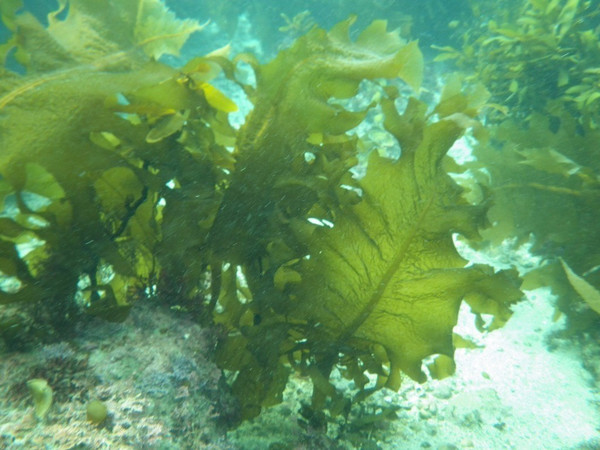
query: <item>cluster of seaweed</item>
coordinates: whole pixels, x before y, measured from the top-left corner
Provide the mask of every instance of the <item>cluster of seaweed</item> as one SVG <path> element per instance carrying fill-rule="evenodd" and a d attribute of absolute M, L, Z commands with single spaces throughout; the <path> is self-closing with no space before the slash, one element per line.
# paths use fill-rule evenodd
<path fill-rule="evenodd" d="M 477 18 L 484 23 L 472 24 L 462 36 L 463 46 L 459 50 L 452 47 L 436 47 L 442 52 L 436 57 L 438 61 L 453 60 L 457 66 L 484 84 L 491 91 L 493 100 L 502 106 L 502 113 L 522 119 L 535 112 L 558 114 L 564 109 L 580 117 L 581 122 L 594 128 L 598 126 L 598 94 L 600 51 L 598 47 L 598 28 L 600 24 L 600 10 L 595 2 L 575 0 L 568 1 L 518 0 L 509 8 L 495 6 L 486 10 L 486 14 Z"/>
<path fill-rule="evenodd" d="M 494 191 L 494 206 L 490 212 L 490 220 L 496 225 L 484 234 L 491 241 L 497 243 L 512 235 L 518 243 L 533 242 L 532 251 L 544 259 L 542 268 L 527 275 L 525 287 L 550 286 L 559 297 L 557 308 L 567 314 L 571 330 L 591 330 L 600 319 L 600 230 L 597 225 L 600 218 L 600 160 L 597 155 L 600 138 L 600 6 L 597 2 L 574 0 L 516 0 L 511 8 L 491 5 L 482 18 L 488 25 L 473 26 L 465 35 L 463 48 L 441 47 L 438 60 L 453 61 L 467 78 L 488 87 L 497 106 L 487 116 L 490 140 L 475 147 L 476 162 L 469 166 L 475 170 L 485 168 L 487 174 L 479 179 Z"/>
<path fill-rule="evenodd" d="M 403 96 L 393 84 L 382 87 L 366 109 L 346 109 L 342 100 L 354 97 L 365 80 L 398 79 L 418 91 L 424 63 L 417 44 L 386 30 L 385 21 L 374 21 L 353 40 L 349 38 L 353 17 L 326 31 L 315 27 L 266 65 L 247 54 L 230 59 L 223 48 L 176 69 L 158 61 L 162 55 L 176 54 L 190 34 L 202 28 L 195 20 L 179 20 L 158 0 L 113 0 L 102 6 L 94 0 L 62 0 L 45 27 L 15 0 L 1 2 L 0 16 L 12 35 L 0 48 L 0 277 L 0 305 L 47 305 L 66 323 L 75 321 L 77 314 L 92 314 L 111 320 L 123 320 L 134 302 L 152 294 L 215 323 L 224 331 L 216 350 L 217 365 L 233 374 L 232 385 L 244 419 L 256 416 L 263 407 L 279 402 L 292 369 L 310 377 L 313 385 L 312 411 L 334 415 L 347 413 L 351 403 L 329 380 L 334 368 L 355 384 L 357 401 L 381 387 L 399 388 L 402 371 L 415 380 L 425 381 L 422 359 L 437 354 L 428 371 L 439 378 L 453 371 L 452 332 L 461 302 L 466 301 L 476 315 L 493 314 L 489 328 L 500 326 L 510 317 L 510 305 L 521 297 L 515 273 L 469 264 L 456 251 L 452 235 L 459 234 L 475 243 L 486 224 L 488 202 L 468 203 L 464 190 L 447 173 L 453 165 L 445 153 L 466 130 L 477 125 L 476 117 L 487 98 L 483 89 L 462 92 L 460 82 L 449 82 L 433 110 L 413 95 Z M 384 127 L 402 148 L 398 158 L 362 154 L 362 138 L 347 132 L 360 125 L 372 108 L 381 108 Z M 229 126 L 228 116 L 237 106 L 210 82 L 219 74 L 243 89 L 254 108 L 238 131 Z M 255 85 L 238 79 L 237 67 L 244 62 L 256 72 Z M 359 177 L 354 169 L 360 157 L 368 160 L 365 174 Z M 22 74 L 8 69 L 13 59 L 23 68 Z M 397 107 L 401 99 L 407 104 L 401 113 Z"/>

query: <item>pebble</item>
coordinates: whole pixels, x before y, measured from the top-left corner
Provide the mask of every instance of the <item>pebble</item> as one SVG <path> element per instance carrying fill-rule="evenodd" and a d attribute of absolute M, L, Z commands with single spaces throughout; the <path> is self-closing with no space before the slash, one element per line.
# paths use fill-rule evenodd
<path fill-rule="evenodd" d="M 419 405 L 419 417 L 422 419 L 428 419 L 436 415 L 438 411 L 435 402 L 429 401 L 422 401 Z"/>
<path fill-rule="evenodd" d="M 443 444 L 436 448 L 438 449 L 435 450 L 460 450 L 458 449 L 460 448 L 453 444 Z"/>
<path fill-rule="evenodd" d="M 435 388 L 433 392 L 433 396 L 439 399 L 447 399 L 451 398 L 453 394 L 453 390 L 450 386 L 445 384 L 446 385 L 440 385 Z"/>

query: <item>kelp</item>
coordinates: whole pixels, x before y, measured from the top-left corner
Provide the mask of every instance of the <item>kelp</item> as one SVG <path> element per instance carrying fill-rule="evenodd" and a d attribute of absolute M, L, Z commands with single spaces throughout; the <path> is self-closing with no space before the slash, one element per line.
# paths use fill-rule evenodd
<path fill-rule="evenodd" d="M 242 419 L 256 416 L 262 408 L 280 401 L 291 369 L 309 376 L 313 384 L 312 411 L 346 414 L 351 403 L 330 381 L 334 369 L 355 382 L 357 401 L 382 386 L 398 389 L 402 373 L 423 382 L 422 359 L 437 354 L 429 375 L 443 377 L 454 371 L 452 331 L 463 299 L 484 324 L 481 314 L 492 314 L 488 329 L 499 327 L 510 317 L 510 305 L 521 297 L 515 273 L 468 265 L 453 246 L 454 233 L 475 241 L 486 224 L 487 201 L 472 204 L 446 171 L 452 166 L 445 153 L 467 129 L 479 125 L 475 118 L 487 96 L 483 89 L 463 93 L 457 81 L 448 84 L 437 107 L 428 112 L 428 106 L 411 95 L 402 114 L 398 110 L 402 82 L 418 91 L 422 76 L 422 56 L 415 41 L 408 43 L 377 20 L 351 40 L 352 17 L 327 31 L 315 27 L 270 62 L 261 66 L 251 54 L 228 59 L 225 50 L 194 59 L 178 70 L 156 61 L 162 53 L 173 53 L 199 24 L 179 21 L 155 0 L 126 0 L 101 9 L 94 0 L 64 0 L 45 28 L 26 13 L 16 14 L 18 1 L 2 9 L 4 21 L 14 34 L 8 44 L 16 47 L 15 58 L 28 70 L 2 78 L 0 90 L 0 193 L 1 303 L 70 304 L 112 320 L 122 320 L 134 301 L 155 294 L 204 320 L 210 319 L 223 330 L 215 353 L 218 365 L 233 374 L 232 388 L 240 402 Z M 383 112 L 383 126 L 402 151 L 395 159 L 382 156 L 375 150 L 362 156 L 363 141 L 352 131 L 377 107 Z M 254 107 L 241 128 L 234 132 L 227 122 L 236 105 L 208 82 L 221 70 L 232 83 L 240 83 Z M 368 80 L 379 83 L 379 93 L 363 110 L 344 106 Z M 238 63 L 249 63 L 256 75 L 255 87 L 236 78 Z M 367 160 L 365 176 L 358 175 L 358 159 Z"/>
<path fill-rule="evenodd" d="M 575 0 L 524 0 L 516 3 L 514 8 L 489 9 L 487 17 L 488 27 L 474 26 L 467 36 L 462 49 L 442 48 L 438 60 L 452 60 L 464 71 L 466 78 L 486 86 L 497 105 L 488 115 L 490 140 L 477 144 L 473 152 L 477 161 L 468 165 L 493 193 L 494 205 L 489 214 L 493 227 L 483 234 L 496 245 L 510 237 L 516 245 L 528 243 L 532 252 L 543 260 L 541 268 L 528 275 L 526 287 L 531 288 L 550 285 L 559 297 L 557 307 L 568 315 L 570 325 L 586 323 L 588 327 L 599 321 L 593 308 L 577 299 L 585 299 L 572 281 L 578 279 L 596 289 L 600 287 L 600 240 L 597 224 L 600 207 L 600 169 L 597 156 L 598 126 L 600 42 L 598 38 L 600 11 L 594 2 Z"/>
<path fill-rule="evenodd" d="M 554 112 L 566 107 L 584 123 L 594 127 L 598 126 L 598 64 L 600 60 L 600 49 L 598 42 L 599 11 L 594 2 L 578 0 L 517 0 L 509 7 L 493 4 L 463 33 L 463 48 L 435 47 L 442 52 L 435 58 L 439 61 L 453 61 L 458 68 L 484 84 L 491 91 L 493 101 L 510 109 L 510 115 L 523 118 L 532 113 Z"/>
<path fill-rule="evenodd" d="M 537 114 L 531 115 L 525 123 L 507 120 L 492 130 L 492 142 L 476 147 L 477 162 L 469 163 L 469 167 L 478 171 L 484 168 L 487 174 L 479 179 L 493 190 L 494 204 L 489 213 L 489 217 L 494 226 L 484 232 L 485 238 L 496 245 L 511 237 L 516 245 L 529 243 L 531 252 L 543 258 L 542 266 L 526 277 L 527 289 L 550 285 L 559 297 L 558 308 L 569 316 L 571 325 L 596 323 L 598 319 L 592 308 L 580 308 L 577 289 L 571 282 L 560 261 L 564 261 L 573 273 L 596 288 L 600 287 L 600 255 L 598 222 L 600 207 L 600 169 L 596 155 L 600 133 L 595 129 L 582 129 L 569 112 L 565 111 L 559 117 L 557 130 L 550 118 Z"/>
<path fill-rule="evenodd" d="M 218 347 L 218 362 L 226 369 L 237 372 L 233 388 L 241 400 L 243 417 L 253 417 L 264 406 L 280 401 L 290 365 L 306 373 L 314 381 L 313 407 L 318 410 L 328 407 L 332 415 L 342 413 L 348 404 L 328 381 L 332 368 L 341 366 L 346 377 L 353 379 L 362 397 L 368 393 L 366 371 L 379 375 L 378 387 L 398 388 L 401 370 L 422 382 L 421 360 L 428 354 L 452 355 L 452 333 L 461 300 L 467 298 L 476 313 L 495 314 L 497 327 L 511 315 L 507 305 L 520 297 L 508 274 L 493 274 L 488 267 L 464 268 L 466 262 L 457 254 L 452 241 L 452 231 L 476 238 L 479 227 L 485 226 L 485 206 L 469 205 L 442 167 L 443 157 L 476 113 L 478 99 L 449 88 L 434 113 L 444 119 L 432 124 L 424 103 L 411 99 L 404 115 L 396 113 L 393 88 L 381 105 L 386 115 L 385 126 L 401 145 L 402 155 L 397 162 L 371 154 L 365 178 L 358 180 L 347 170 L 356 163 L 358 141 L 341 133 L 357 125 L 364 117 L 364 111 L 349 112 L 328 98 L 355 95 L 360 78 L 399 76 L 417 88 L 420 75 L 420 55 L 414 44 L 403 45 L 396 35 L 385 32 L 383 22 L 375 22 L 352 42 L 348 39 L 349 20 L 326 33 L 315 29 L 270 63 L 257 69 L 257 87 L 250 97 L 256 105 L 238 137 L 238 163 L 209 237 L 216 257 L 239 266 L 250 293 L 239 300 L 235 290 L 244 291 L 232 265 L 224 273 L 225 292 L 218 300 L 217 320 L 228 329 L 228 338 Z"/>
<path fill-rule="evenodd" d="M 195 151 L 197 145 L 216 147 L 214 135 L 205 123 L 216 122 L 217 111 L 203 115 L 203 124 L 196 116 L 203 110 L 211 110 L 201 87 L 186 82 L 186 75 L 151 59 L 164 53 L 176 51 L 186 36 L 200 28 L 197 23 L 180 21 L 170 15 L 161 2 L 151 0 L 120 2 L 101 8 L 94 2 L 82 0 L 61 3 L 61 9 L 50 15 L 48 28 L 44 28 L 27 12 L 5 19 L 15 33 L 9 42 L 16 47 L 15 58 L 27 68 L 26 75 L 3 78 L 0 98 L 1 160 L 4 187 L 1 199 L 11 207 L 2 220 L 3 252 L 2 271 L 18 288 L 0 293 L 2 303 L 19 301 L 36 302 L 70 298 L 79 289 L 84 307 L 109 318 L 121 318 L 139 291 L 156 277 L 158 244 L 171 239 L 161 237 L 159 226 L 165 214 L 161 199 L 169 197 L 168 210 L 185 201 L 185 196 L 176 194 L 179 189 L 166 189 L 166 182 L 175 179 L 184 186 L 194 172 L 193 188 L 188 193 L 209 197 L 215 193 L 213 171 Z M 160 139 L 148 139 L 164 119 L 188 111 L 190 123 L 198 122 L 196 142 L 187 142 L 188 150 L 178 151 L 176 166 L 163 132 Z M 69 11 L 64 21 L 56 16 L 67 6 Z M 197 204 L 197 215 L 207 214 L 208 205 L 203 211 Z M 26 245 L 34 246 L 31 252 L 17 248 Z M 172 221 L 165 217 L 165 227 Z"/>
<path fill-rule="evenodd" d="M 398 35 L 385 32 L 385 22 L 377 21 L 362 32 L 355 42 L 350 42 L 348 29 L 354 19 L 339 24 L 328 33 L 317 28 L 298 40 L 293 47 L 280 53 L 277 58 L 257 70 L 257 88 L 249 96 L 255 106 L 238 135 L 236 168 L 213 227 L 211 242 L 216 253 L 236 262 L 261 257 L 273 236 L 281 233 L 280 218 L 291 221 L 304 216 L 316 199 L 323 197 L 331 202 L 325 207 L 334 207 L 338 196 L 346 194 L 339 186 L 353 183 L 349 170 L 356 162 L 355 142 L 342 134 L 357 126 L 365 117 L 367 111 L 350 111 L 328 100 L 349 98 L 357 94 L 360 80 L 399 76 L 415 87 L 421 83 L 422 60 L 415 42 L 402 47 Z"/>

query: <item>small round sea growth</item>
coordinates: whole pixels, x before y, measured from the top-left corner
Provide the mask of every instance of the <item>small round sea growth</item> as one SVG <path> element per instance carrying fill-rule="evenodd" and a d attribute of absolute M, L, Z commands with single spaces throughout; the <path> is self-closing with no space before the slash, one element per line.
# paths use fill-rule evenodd
<path fill-rule="evenodd" d="M 108 415 L 108 409 L 106 405 L 102 402 L 98 400 L 93 400 L 88 403 L 86 410 L 87 416 L 88 421 L 95 425 L 99 425 L 103 423 L 106 419 Z"/>

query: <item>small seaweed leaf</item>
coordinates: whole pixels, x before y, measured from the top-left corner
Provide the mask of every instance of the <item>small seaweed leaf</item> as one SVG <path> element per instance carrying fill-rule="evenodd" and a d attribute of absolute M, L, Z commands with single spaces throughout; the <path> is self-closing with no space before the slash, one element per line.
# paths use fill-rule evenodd
<path fill-rule="evenodd" d="M 580 0 L 567 0 L 564 6 L 560 12 L 557 21 L 556 27 L 559 40 L 563 38 L 571 30 L 575 18 L 578 13 L 581 13 L 582 9 L 579 4 L 580 4 Z"/>
<path fill-rule="evenodd" d="M 561 257 L 560 261 L 569 282 L 573 288 L 579 295 L 589 306 L 593 310 L 600 315 L 600 291 L 595 288 L 594 286 L 589 283 L 582 277 L 576 274 Z"/>

